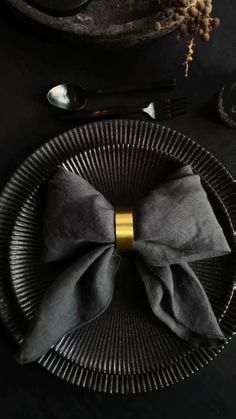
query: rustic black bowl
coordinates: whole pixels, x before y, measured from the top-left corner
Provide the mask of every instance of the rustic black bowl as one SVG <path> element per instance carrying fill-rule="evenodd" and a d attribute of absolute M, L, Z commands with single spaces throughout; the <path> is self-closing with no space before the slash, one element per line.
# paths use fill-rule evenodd
<path fill-rule="evenodd" d="M 66 16 L 56 16 L 50 11 L 44 12 L 34 7 L 30 0 L 5 0 L 7 4 L 23 15 L 33 20 L 33 21 L 63 32 L 68 35 L 71 35 L 85 41 L 107 45 L 128 46 L 138 44 L 143 42 L 161 37 L 178 27 L 182 19 L 175 21 L 171 18 L 166 18 L 160 9 L 158 0 L 91 0 L 87 3 L 78 11 Z M 163 27 L 160 31 L 156 30 L 156 21 L 162 22 Z"/>

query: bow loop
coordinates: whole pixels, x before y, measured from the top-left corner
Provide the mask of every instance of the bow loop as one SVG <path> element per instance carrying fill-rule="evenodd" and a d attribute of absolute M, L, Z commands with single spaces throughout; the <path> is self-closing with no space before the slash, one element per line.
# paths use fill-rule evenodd
<path fill-rule="evenodd" d="M 182 262 L 188 262 L 220 255 L 225 252 L 226 253 L 230 250 L 221 228 L 215 216 L 206 194 L 201 184 L 199 175 L 194 175 L 190 166 L 185 166 L 176 171 L 173 175 L 166 179 L 166 182 L 146 196 L 135 211 L 135 242 L 134 247 L 143 257 L 148 265 L 155 266 L 165 266 Z"/>
<path fill-rule="evenodd" d="M 44 241 L 43 257 L 44 261 L 55 261 L 80 252 L 84 249 L 88 249 L 89 245 L 99 244 L 106 245 L 115 245 L 114 222 L 114 211 L 112 205 L 105 199 L 103 195 L 99 192 L 83 178 L 61 168 L 49 182 L 49 186 L 47 196 L 47 205 L 45 214 L 44 231 L 43 235 Z"/>

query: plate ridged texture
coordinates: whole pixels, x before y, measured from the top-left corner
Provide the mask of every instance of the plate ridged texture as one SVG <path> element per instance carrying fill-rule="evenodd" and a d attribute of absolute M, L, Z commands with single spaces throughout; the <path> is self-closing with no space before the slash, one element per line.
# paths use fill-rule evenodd
<path fill-rule="evenodd" d="M 203 183 L 218 218 L 232 247 L 235 210 L 232 194 L 233 182 L 231 177 L 222 165 L 202 147 L 181 134 L 155 124 L 122 120 L 97 123 L 75 129 L 52 140 L 37 151 L 23 164 L 6 186 L 0 202 L 0 227 L 3 234 L 0 239 L 1 299 L 1 315 L 7 326 L 17 341 L 21 341 L 27 319 L 31 317 L 37 303 L 50 282 L 56 277 L 55 267 L 40 264 L 40 225 L 44 188 L 47 178 L 51 176 L 59 165 L 83 176 L 96 186 L 115 205 L 119 204 L 126 205 L 131 204 L 159 182 L 168 173 L 181 164 L 190 163 L 195 171 L 201 175 Z M 113 302 L 107 311 L 96 321 L 66 336 L 47 354 L 39 362 L 48 370 L 70 382 L 99 391 L 112 392 L 139 392 L 162 388 L 177 382 L 193 373 L 210 361 L 220 350 L 196 349 L 177 338 L 170 332 L 153 316 L 146 300 L 144 291 L 134 272 L 128 282 L 137 289 L 135 299 L 126 284 L 128 280 L 118 281 Z M 234 297 L 233 254 L 225 257 L 196 262 L 192 266 L 200 279 L 209 297 L 216 315 L 227 337 L 231 338 L 236 328 L 236 314 Z"/>

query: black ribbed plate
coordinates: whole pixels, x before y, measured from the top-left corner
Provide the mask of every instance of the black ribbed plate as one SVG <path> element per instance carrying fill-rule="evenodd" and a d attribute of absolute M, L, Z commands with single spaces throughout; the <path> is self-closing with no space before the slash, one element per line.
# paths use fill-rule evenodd
<path fill-rule="evenodd" d="M 96 123 L 75 129 L 52 140 L 37 151 L 21 166 L 5 188 L 0 201 L 0 271 L 1 313 L 6 325 L 17 341 L 21 341 L 25 327 L 43 293 L 64 266 L 40 264 L 40 247 L 41 213 L 44 201 L 44 187 L 59 165 L 83 176 L 98 188 L 113 204 L 129 205 L 159 182 L 161 178 L 181 164 L 190 163 L 195 172 L 199 173 L 212 205 L 230 243 L 233 248 L 233 180 L 223 166 L 203 148 L 188 138 L 167 128 L 150 123 L 118 120 Z M 149 308 L 144 289 L 134 270 L 126 274 L 126 264 L 133 265 L 130 257 L 124 260 L 117 278 L 115 295 L 109 309 L 97 320 L 62 339 L 50 352 L 40 359 L 39 363 L 55 374 L 73 383 L 99 391 L 116 392 L 138 392 L 164 387 L 176 382 L 194 372 L 215 356 L 219 351 L 192 347 L 176 337 L 156 319 Z M 229 340 L 236 329 L 236 317 L 233 275 L 233 254 L 224 257 L 195 262 L 192 266 L 204 286 L 223 331 Z"/>

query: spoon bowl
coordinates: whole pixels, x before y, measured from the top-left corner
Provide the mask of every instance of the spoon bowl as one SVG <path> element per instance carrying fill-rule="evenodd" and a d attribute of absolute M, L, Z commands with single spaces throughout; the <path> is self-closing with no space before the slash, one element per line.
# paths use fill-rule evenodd
<path fill-rule="evenodd" d="M 47 98 L 50 104 L 57 108 L 59 108 L 70 111 L 75 111 L 82 110 L 86 106 L 88 99 L 88 94 L 83 87 L 83 86 L 76 84 L 65 83 L 56 86 L 52 88 L 48 91 Z"/>

